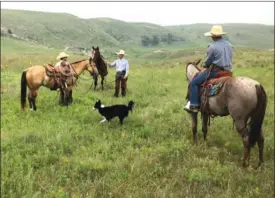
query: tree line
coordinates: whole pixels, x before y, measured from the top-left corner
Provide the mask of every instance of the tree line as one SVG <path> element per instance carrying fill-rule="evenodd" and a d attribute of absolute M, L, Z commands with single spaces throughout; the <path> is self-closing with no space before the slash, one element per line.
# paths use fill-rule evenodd
<path fill-rule="evenodd" d="M 141 44 L 144 46 L 155 46 L 159 44 L 161 42 L 165 43 L 170 44 L 174 41 L 180 40 L 183 41 L 184 39 L 182 38 L 178 39 L 174 37 L 171 33 L 168 33 L 168 34 L 160 36 L 154 35 L 152 37 L 146 36 L 148 35 L 143 35 L 141 38 Z"/>

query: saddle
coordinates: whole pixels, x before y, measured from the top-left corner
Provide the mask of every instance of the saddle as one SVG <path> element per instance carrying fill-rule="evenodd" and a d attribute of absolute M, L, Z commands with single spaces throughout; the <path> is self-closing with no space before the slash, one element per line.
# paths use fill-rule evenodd
<path fill-rule="evenodd" d="M 232 78 L 233 74 L 231 71 L 221 70 L 219 70 L 214 77 L 214 78 L 208 80 L 200 85 L 200 99 L 201 103 L 200 107 L 200 111 L 209 115 L 214 115 L 210 112 L 209 107 L 209 97 L 212 97 L 219 94 L 222 88 L 226 81 Z M 188 86 L 188 90 L 187 97 L 185 98 L 189 99 L 189 90 L 190 86 Z M 198 75 L 202 72 L 197 73 L 194 77 Z"/>
<path fill-rule="evenodd" d="M 55 84 L 54 82 L 54 87 L 51 88 L 51 90 L 56 90 L 59 88 L 63 88 L 73 84 L 74 78 L 73 80 L 74 74 L 70 64 L 68 64 L 64 61 L 65 62 L 61 62 L 60 67 L 54 67 L 53 65 L 49 64 L 47 64 L 45 65 L 46 75 L 51 78 L 54 78 Z"/>

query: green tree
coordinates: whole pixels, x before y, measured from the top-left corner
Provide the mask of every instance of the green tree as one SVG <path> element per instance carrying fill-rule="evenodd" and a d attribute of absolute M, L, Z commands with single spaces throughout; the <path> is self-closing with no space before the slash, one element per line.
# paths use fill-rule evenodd
<path fill-rule="evenodd" d="M 148 46 L 150 43 L 150 38 L 148 36 L 144 35 L 141 37 L 141 42 L 143 46 Z"/>
<path fill-rule="evenodd" d="M 159 44 L 159 40 L 158 36 L 154 35 L 152 38 L 151 44 L 154 45 L 158 45 Z"/>

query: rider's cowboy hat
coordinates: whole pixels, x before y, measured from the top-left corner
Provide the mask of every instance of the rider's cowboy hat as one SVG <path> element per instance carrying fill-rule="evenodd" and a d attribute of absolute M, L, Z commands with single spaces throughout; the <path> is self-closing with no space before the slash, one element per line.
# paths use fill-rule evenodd
<path fill-rule="evenodd" d="M 62 52 L 57 56 L 57 60 L 58 60 L 62 58 L 68 57 L 69 55 L 64 52 Z"/>
<path fill-rule="evenodd" d="M 217 36 L 221 36 L 227 34 L 227 32 L 223 32 L 223 29 L 221 25 L 214 25 L 211 30 L 210 32 L 207 32 L 203 35 L 208 36 L 214 37 Z"/>
<path fill-rule="evenodd" d="M 119 54 L 124 55 L 125 55 L 125 51 L 123 50 L 119 50 L 121 51 L 115 53 L 118 55 L 121 55 Z"/>

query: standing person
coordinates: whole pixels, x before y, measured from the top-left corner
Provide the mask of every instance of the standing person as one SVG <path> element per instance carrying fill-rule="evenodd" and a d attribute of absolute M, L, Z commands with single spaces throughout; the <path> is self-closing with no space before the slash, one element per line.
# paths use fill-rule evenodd
<path fill-rule="evenodd" d="M 62 62 L 64 61 L 66 65 L 69 64 L 67 61 L 69 55 L 64 52 L 62 52 L 57 56 L 57 60 L 61 60 L 60 61 L 56 63 L 55 67 L 58 68 L 61 66 L 61 62 L 63 66 L 64 63 Z"/>
<path fill-rule="evenodd" d="M 224 32 L 222 26 L 218 25 L 214 25 L 209 33 L 208 31 L 203 35 L 210 36 L 214 42 L 208 47 L 207 57 L 205 63 L 204 61 L 203 67 L 207 69 L 192 79 L 190 83 L 190 100 L 184 108 L 187 112 L 198 112 L 200 108 L 200 97 L 199 88 L 201 84 L 205 82 L 205 81 L 208 76 L 208 80 L 215 77 L 218 71 L 226 70 L 231 71 L 232 69 L 232 58 L 233 52 L 232 45 L 222 37 L 224 35 L 228 33 Z"/>
<path fill-rule="evenodd" d="M 107 64 L 111 67 L 116 67 L 115 85 L 115 91 L 114 96 L 117 97 L 118 97 L 119 93 L 120 85 L 121 87 L 121 93 L 123 97 L 126 96 L 126 92 L 128 76 L 129 72 L 129 65 L 128 60 L 124 58 L 125 52 L 124 50 L 120 50 L 117 54 L 119 58 L 113 62 Z"/>

